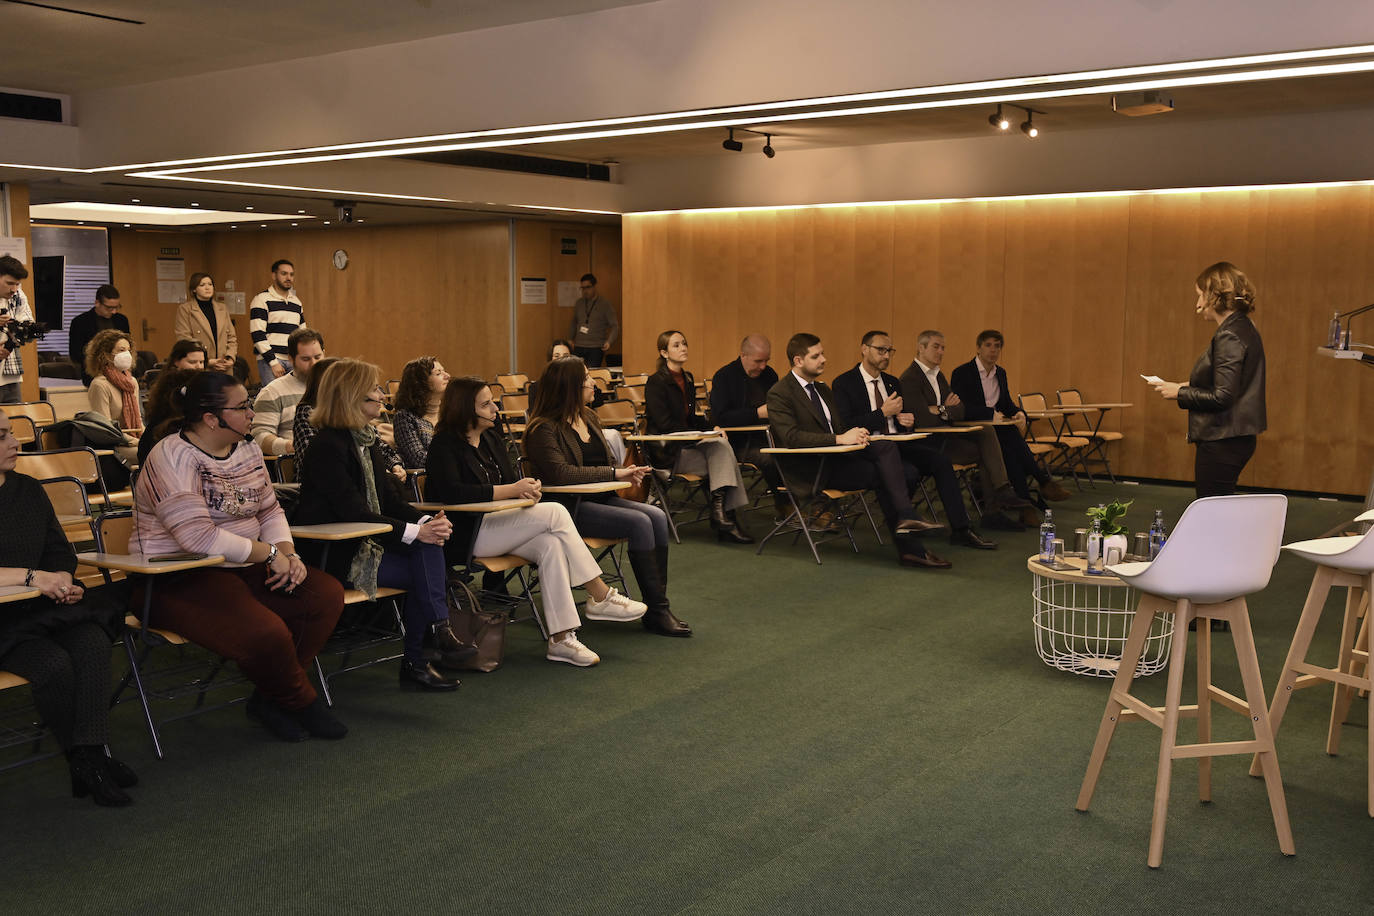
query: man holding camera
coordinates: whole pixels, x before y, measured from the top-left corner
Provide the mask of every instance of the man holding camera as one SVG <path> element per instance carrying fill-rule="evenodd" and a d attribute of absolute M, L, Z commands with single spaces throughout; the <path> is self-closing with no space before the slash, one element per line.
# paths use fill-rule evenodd
<path fill-rule="evenodd" d="M 18 259 L 6 255 L 0 258 L 0 403 L 17 403 L 23 401 L 22 388 L 23 366 L 17 347 L 11 348 L 8 334 L 10 322 L 33 321 L 33 315 L 19 283 L 28 276 L 28 271 Z"/>

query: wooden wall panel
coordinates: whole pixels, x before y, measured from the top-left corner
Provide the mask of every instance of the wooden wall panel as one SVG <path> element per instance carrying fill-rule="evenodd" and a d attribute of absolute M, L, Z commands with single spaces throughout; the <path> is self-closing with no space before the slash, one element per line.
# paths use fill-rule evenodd
<path fill-rule="evenodd" d="M 110 229 L 111 281 L 120 290 L 122 311 L 128 318 L 136 348 L 155 352 L 161 360 L 167 356 L 175 342 L 174 321 L 178 305 L 158 303 L 156 268 L 163 248 L 176 248 L 184 261 L 187 280 L 194 273 L 205 269 L 206 234 L 195 233 Z M 233 318 L 243 351 L 247 354 L 247 316 Z"/>
<path fill-rule="evenodd" d="M 1106 427 L 1125 432 L 1115 465 L 1126 474 L 1191 481 L 1193 456 L 1182 410 L 1152 394 L 1139 373 L 1184 381 L 1216 327 L 1195 315 L 1193 280 L 1203 267 L 1229 259 L 1253 276 L 1261 292 L 1255 319 L 1267 346 L 1269 428 L 1242 482 L 1251 485 L 1359 494 L 1367 488 L 1374 427 L 1360 421 L 1374 412 L 1374 372 L 1315 355 L 1331 314 L 1374 301 L 1374 273 L 1365 255 L 1374 239 L 1374 191 L 1362 187 L 1202 193 L 635 216 L 624 218 L 627 365 L 651 366 L 653 338 L 666 315 L 693 336 L 692 365 L 702 375 L 734 357 L 739 336 L 755 330 L 774 340 L 774 367 L 785 369 L 784 342 L 795 330 L 812 330 L 826 340 L 831 376 L 853 364 L 860 334 L 872 327 L 890 328 L 899 351 L 893 367 L 901 369 L 914 355 L 916 334 L 927 326 L 942 329 L 949 342 L 948 368 L 971 357 L 977 331 L 996 326 L 1008 335 L 1005 363 L 1018 390 L 1042 390 L 1051 400 L 1057 387 L 1078 386 L 1089 399 L 1132 401 L 1135 408 L 1114 413 Z M 1374 322 L 1357 323 L 1356 340 L 1374 339 Z M 685 281 L 703 277 L 719 281 L 708 285 Z"/>

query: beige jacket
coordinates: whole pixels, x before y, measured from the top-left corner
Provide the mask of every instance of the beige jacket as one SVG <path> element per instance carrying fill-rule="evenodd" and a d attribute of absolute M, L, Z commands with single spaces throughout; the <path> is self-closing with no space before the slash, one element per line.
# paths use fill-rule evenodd
<path fill-rule="evenodd" d="M 235 328 L 224 304 L 216 300 L 213 305 L 217 328 L 216 338 L 212 338 L 209 323 L 194 299 L 189 299 L 179 306 L 175 317 L 174 332 L 177 339 L 194 340 L 207 348 L 208 361 L 226 357 L 233 359 L 237 356 L 237 337 Z"/>

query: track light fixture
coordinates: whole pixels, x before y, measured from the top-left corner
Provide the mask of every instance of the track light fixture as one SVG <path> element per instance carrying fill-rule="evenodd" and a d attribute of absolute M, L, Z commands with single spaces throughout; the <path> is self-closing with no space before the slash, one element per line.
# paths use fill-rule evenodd
<path fill-rule="evenodd" d="M 738 152 L 743 150 L 743 143 L 734 139 L 734 128 L 728 130 L 728 138 L 722 144 L 724 149 Z"/>
<path fill-rule="evenodd" d="M 989 123 L 996 128 L 1002 131 L 1006 131 L 1010 128 L 1011 124 L 1010 120 L 1003 114 L 1003 106 L 999 104 L 995 113 L 989 116 Z"/>
<path fill-rule="evenodd" d="M 762 151 L 765 156 L 770 159 L 776 155 L 776 151 L 771 145 L 771 134 L 765 134 L 765 144 L 762 148 Z"/>
<path fill-rule="evenodd" d="M 1021 131 L 1028 137 L 1033 139 L 1037 137 L 1039 133 L 1038 129 L 1033 123 L 1033 112 L 1027 109 L 1027 118 L 1020 126 Z"/>

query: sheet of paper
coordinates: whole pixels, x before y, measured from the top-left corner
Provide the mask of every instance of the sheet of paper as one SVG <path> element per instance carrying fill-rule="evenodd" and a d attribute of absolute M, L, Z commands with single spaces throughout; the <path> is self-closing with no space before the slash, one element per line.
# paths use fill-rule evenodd
<path fill-rule="evenodd" d="M 158 302 L 165 304 L 176 304 L 186 300 L 187 290 L 182 280 L 169 280 L 161 279 L 157 281 Z"/>
<path fill-rule="evenodd" d="M 1154 385 L 1161 384 L 1165 381 L 1158 376 L 1141 374 L 1141 378 L 1145 380 L 1149 384 Z"/>
<path fill-rule="evenodd" d="M 547 304 L 547 278 L 522 277 L 520 282 L 521 296 L 521 304 Z"/>
<path fill-rule="evenodd" d="M 580 290 L 580 286 L 578 281 L 559 281 L 557 285 L 558 306 L 562 308 L 573 308 L 581 295 Z"/>

